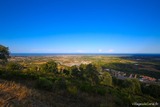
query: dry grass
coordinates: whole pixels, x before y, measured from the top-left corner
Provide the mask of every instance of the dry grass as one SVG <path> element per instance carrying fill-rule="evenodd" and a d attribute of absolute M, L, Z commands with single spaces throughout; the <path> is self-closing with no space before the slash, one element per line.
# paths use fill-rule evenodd
<path fill-rule="evenodd" d="M 40 94 L 39 94 L 34 90 L 27 88 L 27 87 L 17 83 L 11 81 L 1 80 L 0 81 L 0 106 L 3 107 L 49 107 L 45 104 L 44 104 L 40 101 L 39 101 L 38 97 L 40 97 Z"/>
<path fill-rule="evenodd" d="M 86 93 L 79 93 L 78 95 L 74 96 L 65 91 L 62 90 L 49 92 L 50 91 L 45 91 L 29 88 L 19 83 L 14 82 L 0 79 L 0 107 L 86 107 L 91 106 L 98 107 L 101 105 L 110 105 L 110 106 L 114 104 L 113 102 L 113 98 L 108 96 L 109 97 L 105 97 L 97 95 L 95 96 L 94 94 L 93 96 Z"/>
<path fill-rule="evenodd" d="M 27 89 L 27 88 L 13 82 L 9 82 L 2 80 L 0 82 L 0 105 L 5 106 L 10 106 L 15 103 L 17 104 L 17 102 L 21 102 L 21 101 L 26 99 L 31 93 L 31 90 Z"/>

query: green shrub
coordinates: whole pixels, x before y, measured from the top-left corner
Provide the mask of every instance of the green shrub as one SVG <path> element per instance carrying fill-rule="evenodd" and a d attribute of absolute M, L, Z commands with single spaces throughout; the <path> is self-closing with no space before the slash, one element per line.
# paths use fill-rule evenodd
<path fill-rule="evenodd" d="M 74 86 L 70 85 L 72 86 L 67 86 L 67 89 L 70 94 L 75 95 L 78 93 L 78 90 L 76 86 Z"/>
<path fill-rule="evenodd" d="M 101 72 L 102 74 L 100 76 L 100 84 L 105 85 L 113 86 L 112 85 L 112 76 L 107 72 Z"/>
<path fill-rule="evenodd" d="M 37 80 L 36 85 L 36 87 L 40 89 L 49 90 L 51 90 L 53 86 L 53 85 L 52 81 L 49 80 L 45 78 L 41 77 Z"/>
<path fill-rule="evenodd" d="M 80 90 L 84 92 L 88 93 L 92 94 L 90 93 L 94 94 L 105 95 L 106 94 L 106 90 L 105 87 L 95 86 L 91 86 L 90 84 L 84 83 L 85 84 L 80 84 Z"/>
<path fill-rule="evenodd" d="M 27 72 L 23 72 L 24 76 L 28 79 L 34 79 L 32 80 L 36 79 L 39 79 L 39 74 L 37 72 L 29 71 Z"/>
<path fill-rule="evenodd" d="M 56 89 L 67 89 L 67 87 L 66 80 L 63 78 L 57 78 L 59 79 L 55 80 L 55 85 Z"/>
<path fill-rule="evenodd" d="M 138 79 L 132 79 L 132 82 L 134 86 L 133 85 L 134 91 L 134 93 L 137 94 L 141 94 L 142 93 L 141 88 L 141 87 L 140 83 Z"/>
<path fill-rule="evenodd" d="M 71 75 L 77 78 L 78 78 L 82 77 L 81 73 L 83 73 L 78 69 L 79 68 L 75 65 L 71 67 Z"/>
<path fill-rule="evenodd" d="M 64 69 L 63 72 L 64 74 L 69 75 L 71 74 L 71 71 L 66 69 Z"/>
<path fill-rule="evenodd" d="M 0 69 L 0 77 L 4 72 L 4 70 L 2 69 Z"/>
<path fill-rule="evenodd" d="M 100 95 L 105 96 L 106 92 L 106 89 L 103 87 L 94 87 L 94 92 Z"/>
<path fill-rule="evenodd" d="M 114 86 L 121 87 L 123 87 L 123 84 L 121 84 L 125 81 L 123 80 L 115 78 L 117 77 L 112 77 L 112 81 Z"/>
<path fill-rule="evenodd" d="M 131 79 L 127 79 L 123 81 L 122 86 L 124 88 L 129 88 L 133 86 L 133 83 Z"/>
<path fill-rule="evenodd" d="M 47 63 L 42 65 L 41 67 L 41 71 L 50 72 L 52 72 L 57 73 L 58 71 L 58 64 L 57 63 L 53 61 L 51 61 L 47 62 Z"/>
<path fill-rule="evenodd" d="M 4 71 L 6 72 L 2 72 L 1 77 L 2 78 L 9 80 L 14 79 L 21 79 L 22 72 L 18 71 L 11 71 L 13 72 L 9 71 Z"/>
<path fill-rule="evenodd" d="M 88 64 L 86 67 L 85 72 L 85 77 L 89 83 L 90 82 L 92 85 L 96 85 L 99 84 L 100 80 L 99 79 L 99 71 L 98 71 L 96 66 L 92 64 Z"/>
<path fill-rule="evenodd" d="M 9 62 L 6 66 L 7 71 L 13 71 L 22 70 L 23 68 L 23 66 L 15 62 Z"/>
<path fill-rule="evenodd" d="M 90 93 L 93 92 L 93 88 L 90 84 L 84 83 L 85 84 L 80 84 L 80 90 L 84 92 Z"/>
<path fill-rule="evenodd" d="M 160 100 L 160 86 L 158 85 L 150 84 L 149 86 L 145 84 L 143 84 L 141 85 L 142 93 L 145 94 L 149 95 L 155 98 L 159 98 Z"/>

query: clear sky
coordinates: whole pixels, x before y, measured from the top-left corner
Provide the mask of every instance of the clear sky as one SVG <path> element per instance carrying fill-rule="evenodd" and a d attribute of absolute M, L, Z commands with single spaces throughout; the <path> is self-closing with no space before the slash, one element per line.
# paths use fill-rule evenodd
<path fill-rule="evenodd" d="M 160 53 L 160 0 L 0 0 L 0 44 L 4 45 L 9 47 L 12 53 L 66 53 Z"/>

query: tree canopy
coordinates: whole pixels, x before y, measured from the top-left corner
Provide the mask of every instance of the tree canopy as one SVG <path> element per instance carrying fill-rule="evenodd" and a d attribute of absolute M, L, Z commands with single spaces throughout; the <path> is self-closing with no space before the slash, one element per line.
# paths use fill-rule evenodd
<path fill-rule="evenodd" d="M 58 71 L 58 66 L 56 62 L 54 61 L 50 61 L 45 64 L 43 64 L 41 69 L 43 70 L 41 71 L 52 72 L 57 73 Z"/>
<path fill-rule="evenodd" d="M 7 62 L 7 58 L 9 58 L 9 48 L 2 45 L 0 45 L 0 60 L 4 61 L 2 62 Z"/>

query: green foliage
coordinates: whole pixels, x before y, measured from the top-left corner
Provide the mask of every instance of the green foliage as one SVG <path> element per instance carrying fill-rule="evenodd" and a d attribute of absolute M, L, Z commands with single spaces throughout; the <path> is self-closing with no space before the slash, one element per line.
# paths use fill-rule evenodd
<path fill-rule="evenodd" d="M 55 83 L 55 88 L 58 89 L 63 89 L 61 90 L 66 89 L 67 89 L 67 83 L 65 79 L 63 78 L 57 78 L 54 83 Z"/>
<path fill-rule="evenodd" d="M 114 86 L 117 87 L 115 86 L 122 87 L 123 87 L 122 84 L 124 81 L 125 80 L 117 79 L 116 77 L 112 77 L 112 81 Z"/>
<path fill-rule="evenodd" d="M 40 72 L 36 73 L 38 72 L 29 71 L 27 72 L 22 73 L 25 74 L 23 76 L 24 78 L 34 80 L 39 78 L 40 77 L 40 73 L 39 75 Z"/>
<path fill-rule="evenodd" d="M 106 88 L 101 86 L 92 86 L 91 84 L 87 83 L 82 83 L 84 84 L 80 84 L 79 89 L 84 92 L 92 94 L 98 94 L 104 96 L 106 93 Z"/>
<path fill-rule="evenodd" d="M 76 67 L 75 65 L 71 67 L 71 75 L 77 77 L 81 76 L 80 75 L 80 72 L 78 68 L 77 69 L 77 65 Z"/>
<path fill-rule="evenodd" d="M 11 71 L 5 71 L 4 73 L 4 70 L 1 74 L 1 78 L 7 79 L 8 80 L 12 79 L 16 79 L 20 77 L 21 73 L 19 71 L 15 71 L 9 72 Z"/>
<path fill-rule="evenodd" d="M 113 82 L 114 86 L 116 86 L 120 88 L 126 92 L 131 93 L 137 94 L 141 94 L 141 87 L 140 82 L 136 79 L 127 79 L 123 80 L 119 79 L 113 77 Z"/>
<path fill-rule="evenodd" d="M 84 84 L 80 84 L 79 89 L 80 87 L 80 90 L 84 92 L 91 93 L 93 92 L 93 86 L 91 86 L 91 85 L 87 83 L 82 83 Z"/>
<path fill-rule="evenodd" d="M 102 74 L 100 76 L 100 84 L 105 85 L 113 86 L 112 85 L 112 76 L 107 72 L 101 72 Z"/>
<path fill-rule="evenodd" d="M 6 67 L 0 64 L 0 71 L 5 71 L 6 69 Z"/>
<path fill-rule="evenodd" d="M 49 90 L 51 90 L 53 86 L 53 85 L 52 81 L 49 80 L 43 77 L 41 77 L 37 80 L 36 85 L 36 87 L 40 89 Z"/>
<path fill-rule="evenodd" d="M 82 63 L 79 67 L 80 71 L 83 71 L 81 72 L 85 71 L 87 65 L 83 64 Z"/>
<path fill-rule="evenodd" d="M 72 85 L 68 85 L 67 88 L 68 92 L 73 95 L 75 95 L 79 92 L 78 91 L 77 87 Z"/>
<path fill-rule="evenodd" d="M 140 83 L 138 79 L 132 79 L 133 86 L 134 90 L 133 88 L 135 94 L 141 94 L 142 93 L 141 88 L 141 87 Z"/>
<path fill-rule="evenodd" d="M 4 79 L 10 80 L 14 79 L 12 80 L 20 80 L 27 79 L 34 80 L 38 78 L 39 76 L 36 72 L 32 72 L 28 71 L 29 72 L 25 72 L 18 70 L 6 70 L 8 71 L 4 70 L 0 70 L 0 77 Z"/>
<path fill-rule="evenodd" d="M 102 71 L 102 70 L 101 66 L 95 64 L 90 64 L 86 65 L 82 64 L 79 66 L 65 67 L 67 66 L 60 66 L 63 71 L 63 73 L 57 73 L 58 71 L 58 65 L 54 61 L 50 61 L 45 64 L 41 65 L 40 66 L 40 70 L 37 69 L 39 69 L 37 65 L 33 65 L 27 66 L 27 68 L 23 70 L 23 66 L 19 65 L 21 64 L 11 62 L 6 65 L 6 69 L 0 69 L 0 78 L 2 78 L 14 80 L 33 80 L 33 83 L 36 83 L 36 88 L 44 90 L 48 90 L 50 91 L 54 89 L 56 93 L 57 92 L 61 94 L 66 93 L 67 97 L 67 98 L 73 96 L 76 98 L 80 97 L 86 102 L 90 100 L 89 98 L 97 97 L 101 99 L 102 97 L 105 100 L 111 98 L 109 97 L 113 97 L 113 103 L 115 103 L 119 106 L 130 106 L 129 104 L 133 102 L 144 101 L 152 101 L 152 99 L 157 100 L 153 98 L 160 98 L 160 90 L 159 92 L 160 87 L 158 86 L 151 85 L 149 86 L 141 85 L 137 79 L 131 79 L 121 80 L 114 77 L 112 78 L 110 74 L 108 72 Z M 131 68 L 130 64 L 128 65 L 129 69 L 126 68 L 124 64 L 121 65 L 117 64 L 108 64 L 109 67 L 117 69 L 119 68 L 123 68 L 126 70 L 132 69 Z M 106 103 L 100 101 L 97 103 L 102 105 L 100 106 L 105 106 Z M 150 96 L 146 98 L 142 98 L 146 95 Z M 85 96 L 87 98 L 84 98 L 84 94 Z M 143 95 L 141 92 L 142 89 Z"/>
<path fill-rule="evenodd" d="M 138 94 L 141 93 L 141 89 L 139 81 L 135 79 L 127 79 L 123 81 L 122 84 L 122 85 L 125 90 L 126 91 L 130 93 Z"/>
<path fill-rule="evenodd" d="M 0 60 L 2 60 L 2 64 L 3 63 L 7 62 L 7 60 L 9 57 L 9 48 L 2 45 L 0 45 Z"/>
<path fill-rule="evenodd" d="M 107 72 L 101 72 L 101 68 L 92 64 L 85 65 L 81 64 L 79 68 L 76 66 L 72 66 L 71 68 L 72 72 L 71 74 L 77 78 L 84 81 L 88 82 L 93 85 L 99 84 L 101 81 L 101 84 L 106 85 L 112 85 L 112 80 L 111 75 Z M 100 74 L 100 78 L 99 76 Z"/>
<path fill-rule="evenodd" d="M 160 98 L 160 86 L 158 85 L 151 85 L 143 84 L 141 85 L 142 93 L 145 94 L 149 95 L 155 98 Z"/>
<path fill-rule="evenodd" d="M 97 70 L 96 66 L 92 64 L 88 64 L 86 67 L 85 74 L 85 78 L 93 85 L 99 84 L 99 72 Z"/>
<path fill-rule="evenodd" d="M 123 88 L 131 88 L 132 89 L 133 84 L 131 79 L 125 79 L 122 84 Z"/>
<path fill-rule="evenodd" d="M 29 67 L 29 71 L 33 71 L 34 72 L 39 71 L 39 66 L 36 66 L 34 65 Z"/>
<path fill-rule="evenodd" d="M 48 72 L 52 72 L 57 73 L 58 71 L 58 67 L 57 63 L 53 61 L 51 61 L 47 62 L 47 63 L 42 65 L 41 68 L 42 71 Z"/>
<path fill-rule="evenodd" d="M 7 62 L 6 69 L 9 71 L 19 71 L 23 69 L 23 66 L 21 64 L 14 62 L 9 62 L 8 64 Z"/>
<path fill-rule="evenodd" d="M 64 74 L 69 75 L 71 74 L 71 71 L 67 69 L 64 69 L 63 72 Z"/>
<path fill-rule="evenodd" d="M 106 92 L 106 91 L 105 87 L 94 87 L 94 92 L 100 95 L 105 96 Z"/>

